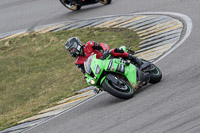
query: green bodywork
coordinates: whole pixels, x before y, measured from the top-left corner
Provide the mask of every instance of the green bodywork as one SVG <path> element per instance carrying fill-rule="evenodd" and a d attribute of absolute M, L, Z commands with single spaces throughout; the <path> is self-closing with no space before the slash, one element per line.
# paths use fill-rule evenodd
<path fill-rule="evenodd" d="M 104 60 L 98 59 L 97 60 L 96 55 L 91 56 L 93 57 L 89 57 L 93 59 L 92 60 L 90 66 L 91 71 L 93 72 L 92 76 L 87 73 L 87 70 L 85 75 L 87 83 L 90 85 L 94 86 L 101 87 L 102 82 L 103 82 L 106 77 L 106 75 L 102 77 L 102 73 L 105 72 L 109 73 L 109 72 L 113 73 L 118 73 L 122 75 L 125 75 L 127 79 L 128 79 L 131 84 L 131 85 L 135 86 L 137 83 L 137 74 L 136 67 L 132 64 L 131 63 L 128 65 L 123 61 L 120 59 L 119 58 L 109 59 L 110 55 L 105 59 Z M 126 71 L 122 72 L 117 71 L 117 67 L 121 65 L 122 67 L 122 65 L 125 66 L 125 70 Z M 127 47 L 120 47 L 125 51 L 127 51 L 126 48 Z M 91 85 L 91 80 L 93 80 L 93 82 Z M 112 63 L 110 63 L 111 61 L 112 59 Z M 109 70 L 107 69 L 110 68 Z"/>

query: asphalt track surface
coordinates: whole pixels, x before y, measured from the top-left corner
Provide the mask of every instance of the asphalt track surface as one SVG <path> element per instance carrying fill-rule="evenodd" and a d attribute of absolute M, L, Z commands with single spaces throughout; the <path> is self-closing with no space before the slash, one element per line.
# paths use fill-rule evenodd
<path fill-rule="evenodd" d="M 193 24 L 193 28 L 191 33 L 187 40 L 179 47 L 157 63 L 155 64 L 163 71 L 163 78 L 161 82 L 157 84 L 147 86 L 131 99 L 129 100 L 121 100 L 104 93 L 61 115 L 27 131 L 27 133 L 89 133 L 160 133 L 164 132 L 175 133 L 200 133 L 200 58 L 200 39 L 199 35 L 200 27 L 200 0 L 142 0 L 138 1 L 128 0 L 113 0 L 112 5 L 104 6 L 98 4 L 85 7 L 81 10 L 76 12 L 72 12 L 66 9 L 56 0 L 14 0 L 10 1 L 4 0 L 0 0 L 0 33 L 1 33 L 28 28 L 31 30 L 35 26 L 71 20 L 76 20 L 101 16 L 130 13 L 135 12 L 174 12 L 184 14 L 191 18 Z"/>

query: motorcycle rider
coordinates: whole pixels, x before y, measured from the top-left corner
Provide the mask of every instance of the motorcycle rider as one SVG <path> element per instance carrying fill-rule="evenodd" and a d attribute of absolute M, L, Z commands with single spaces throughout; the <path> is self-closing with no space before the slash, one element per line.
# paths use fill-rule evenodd
<path fill-rule="evenodd" d="M 75 63 L 77 67 L 81 70 L 81 72 L 85 73 L 84 64 L 84 62 L 90 55 L 95 54 L 96 54 L 97 59 L 100 59 L 103 55 L 104 52 L 109 52 L 114 57 L 121 57 L 125 59 L 127 59 L 135 63 L 139 68 L 142 67 L 142 60 L 134 56 L 133 55 L 126 52 L 121 49 L 117 48 L 110 50 L 108 45 L 104 43 L 99 43 L 92 41 L 88 41 L 86 44 L 82 45 L 81 41 L 76 37 L 72 37 L 66 41 L 65 46 L 66 50 L 68 51 L 71 56 L 76 58 Z"/>
<path fill-rule="evenodd" d="M 146 63 L 143 63 L 142 60 L 133 55 L 126 52 L 119 48 L 117 48 L 109 50 L 109 46 L 107 44 L 103 43 L 99 43 L 92 41 L 88 41 L 86 44 L 82 45 L 82 44 L 78 37 L 71 37 L 66 41 L 65 46 L 66 50 L 68 51 L 71 56 L 76 58 L 75 63 L 78 68 L 85 74 L 84 63 L 85 60 L 89 57 L 94 54 L 96 54 L 96 58 L 99 59 L 103 57 L 105 52 L 105 56 L 106 54 L 110 54 L 114 57 L 121 57 L 125 59 L 127 59 L 134 63 L 140 70 L 144 69 L 147 67 Z M 143 71 L 138 71 L 138 83 L 136 88 L 138 88 L 142 86 L 147 84 L 150 79 L 150 77 L 149 73 L 141 72 Z M 97 93 L 99 92 L 98 90 Z M 141 76 L 142 75 L 144 76 Z"/>

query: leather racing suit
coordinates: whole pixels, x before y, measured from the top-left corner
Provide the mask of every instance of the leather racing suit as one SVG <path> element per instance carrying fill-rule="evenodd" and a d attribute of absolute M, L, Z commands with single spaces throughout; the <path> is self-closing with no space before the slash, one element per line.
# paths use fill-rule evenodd
<path fill-rule="evenodd" d="M 98 59 L 102 57 L 103 53 L 105 50 L 109 50 L 109 46 L 107 44 L 103 43 L 99 43 L 92 41 L 88 41 L 87 43 L 83 45 L 83 55 L 81 55 L 77 57 L 76 58 L 75 63 L 78 68 L 84 73 L 85 73 L 84 66 L 84 62 L 87 58 L 93 54 L 96 54 L 96 58 Z M 129 54 L 118 48 L 110 50 L 111 55 L 114 57 L 118 57 L 127 58 Z"/>

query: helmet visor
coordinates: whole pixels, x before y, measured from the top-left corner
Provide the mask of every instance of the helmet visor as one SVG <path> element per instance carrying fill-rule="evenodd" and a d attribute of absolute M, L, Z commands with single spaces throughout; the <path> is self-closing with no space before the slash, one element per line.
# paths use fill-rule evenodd
<path fill-rule="evenodd" d="M 78 45 L 77 42 L 72 40 L 72 41 L 69 42 L 65 45 L 66 49 L 70 50 L 72 48 L 77 48 Z"/>
<path fill-rule="evenodd" d="M 72 42 L 72 43 L 71 47 L 68 48 L 70 55 L 75 56 L 76 54 L 77 49 L 78 45 L 77 42 Z"/>
<path fill-rule="evenodd" d="M 72 54 L 76 52 L 76 49 L 75 48 L 71 48 L 70 50 L 69 48 L 69 53 Z"/>

